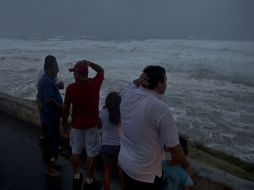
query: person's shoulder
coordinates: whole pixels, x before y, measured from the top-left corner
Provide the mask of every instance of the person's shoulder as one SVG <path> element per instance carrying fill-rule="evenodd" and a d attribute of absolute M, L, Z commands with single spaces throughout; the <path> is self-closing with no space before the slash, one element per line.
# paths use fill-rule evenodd
<path fill-rule="evenodd" d="M 46 84 L 50 82 L 47 76 L 45 75 L 47 74 L 43 74 L 39 80 L 38 83 L 38 85 L 41 85 Z"/>
<path fill-rule="evenodd" d="M 152 96 L 149 96 L 149 101 L 148 99 L 149 105 L 148 103 L 149 109 L 154 110 L 161 112 L 166 112 L 170 111 L 169 106 L 164 102 L 156 97 Z"/>
<path fill-rule="evenodd" d="M 94 78 L 90 78 L 92 79 L 90 80 L 94 82 L 95 81 L 103 81 L 104 77 L 104 74 L 100 72 L 96 73 L 96 74 Z"/>
<path fill-rule="evenodd" d="M 72 83 L 70 84 L 66 87 L 66 91 L 70 90 L 74 88 L 75 88 L 76 84 L 77 83 Z"/>

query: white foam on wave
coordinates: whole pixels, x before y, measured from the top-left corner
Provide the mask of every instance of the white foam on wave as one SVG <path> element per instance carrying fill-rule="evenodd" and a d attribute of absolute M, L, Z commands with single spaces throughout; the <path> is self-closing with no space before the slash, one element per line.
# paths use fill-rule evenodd
<path fill-rule="evenodd" d="M 46 40 L 35 39 L 31 40 L 0 39 L 0 91 L 24 98 L 33 99 L 36 94 L 35 83 L 37 75 L 43 67 L 43 62 L 46 55 L 51 54 L 57 57 L 60 69 L 59 77 L 67 85 L 73 81 L 72 74 L 68 72 L 68 68 L 72 67 L 77 60 L 86 59 L 94 61 L 102 65 L 105 70 L 105 79 L 101 93 L 101 101 L 102 105 L 107 92 L 114 90 L 120 90 L 125 84 L 138 76 L 146 65 L 163 65 L 168 71 L 168 87 L 165 99 L 173 109 L 172 109 L 181 132 L 206 145 L 220 149 L 250 161 L 254 156 L 254 136 L 253 132 L 254 114 L 254 42 L 194 40 L 158 40 L 154 39 L 143 41 L 108 41 L 85 39 L 64 40 L 60 37 Z"/>

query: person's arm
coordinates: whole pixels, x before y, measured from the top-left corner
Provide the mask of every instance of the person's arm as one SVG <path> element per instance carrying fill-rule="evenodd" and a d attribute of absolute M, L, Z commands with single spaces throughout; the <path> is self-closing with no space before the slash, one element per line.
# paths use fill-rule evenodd
<path fill-rule="evenodd" d="M 56 101 L 56 100 L 52 98 L 48 100 L 46 100 L 46 104 L 47 103 L 52 106 L 56 107 L 57 109 L 62 110 L 63 108 L 63 106 Z"/>
<path fill-rule="evenodd" d="M 140 85 L 147 86 L 149 85 L 148 80 L 148 78 L 145 73 L 142 73 L 139 78 L 134 80 L 133 82 L 138 88 Z"/>
<path fill-rule="evenodd" d="M 191 168 L 190 170 L 190 165 L 185 155 L 179 142 L 179 137 L 177 128 L 175 124 L 173 116 L 169 108 L 165 108 L 163 109 L 168 110 L 159 118 L 158 123 L 160 134 L 160 142 L 163 149 L 164 147 L 164 151 L 169 152 L 171 153 L 172 159 L 173 159 L 179 163 L 186 171 L 186 172 L 190 174 Z"/>
<path fill-rule="evenodd" d="M 82 60 L 86 63 L 87 63 L 88 66 L 92 68 L 92 69 L 98 73 L 104 74 L 104 69 L 99 65 L 90 61 L 84 60 Z"/>
<path fill-rule="evenodd" d="M 62 116 L 62 126 L 65 128 L 69 127 L 68 126 L 68 122 L 69 112 L 71 104 L 70 89 L 71 88 L 67 88 L 66 91 L 65 97 L 64 100 L 64 104 Z"/>
<path fill-rule="evenodd" d="M 43 102 L 41 102 L 41 103 L 45 102 L 44 103 L 50 104 L 49 105 L 54 107 L 60 110 L 64 107 L 63 106 L 57 102 L 54 98 L 54 89 L 53 85 L 49 82 L 47 81 L 43 81 L 43 82 L 40 86 L 39 91 L 40 89 L 39 93 L 40 91 L 40 96 L 37 96 L 37 99 L 41 99 L 42 96 L 43 98 Z"/>
<path fill-rule="evenodd" d="M 138 88 L 140 85 L 144 85 L 144 86 L 148 85 L 148 80 L 147 76 L 143 73 L 142 73 L 139 78 L 132 81 L 133 82 L 128 82 L 123 89 L 120 90 L 120 95 L 122 96 L 130 91 L 131 91 Z"/>
<path fill-rule="evenodd" d="M 191 172 L 191 168 L 189 163 L 184 153 L 180 144 L 177 145 L 173 147 L 166 147 L 163 149 L 167 152 L 170 152 L 172 157 L 172 159 L 173 159 L 179 163 L 185 170 L 190 176 Z"/>

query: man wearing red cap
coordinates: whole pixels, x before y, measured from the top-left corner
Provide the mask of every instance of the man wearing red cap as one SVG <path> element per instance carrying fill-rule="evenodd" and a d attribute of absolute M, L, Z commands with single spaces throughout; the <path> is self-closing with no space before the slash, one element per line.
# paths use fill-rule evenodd
<path fill-rule="evenodd" d="M 103 68 L 96 64 L 89 61 L 84 60 L 77 63 L 74 68 L 69 69 L 70 72 L 74 72 L 75 83 L 70 84 L 67 88 L 66 91 L 64 103 L 63 119 L 62 123 L 64 128 L 67 129 L 67 121 L 69 114 L 70 107 L 72 106 L 72 118 L 70 130 L 70 145 L 72 149 L 72 158 L 74 174 L 73 181 L 73 189 L 80 189 L 83 180 L 83 176 L 80 172 L 80 167 L 81 153 L 84 146 L 85 145 L 87 156 L 87 175 L 85 185 L 85 189 L 99 189 L 100 185 L 97 181 L 93 179 L 93 173 L 95 157 L 99 154 L 98 145 L 98 130 L 97 125 L 99 110 L 98 108 L 99 104 L 99 96 L 100 88 L 104 78 L 104 72 Z M 88 68 L 90 67 L 97 72 L 96 76 L 93 78 L 88 78 Z"/>

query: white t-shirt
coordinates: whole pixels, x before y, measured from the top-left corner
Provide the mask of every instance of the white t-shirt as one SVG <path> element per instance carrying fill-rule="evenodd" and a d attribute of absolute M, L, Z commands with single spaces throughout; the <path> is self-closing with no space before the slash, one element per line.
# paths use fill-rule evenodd
<path fill-rule="evenodd" d="M 101 119 L 102 125 L 102 145 L 120 145 L 120 139 L 121 129 L 120 125 L 118 126 L 115 125 L 109 121 L 109 114 L 108 109 L 104 108 L 103 107 L 100 111 L 99 115 Z"/>
<path fill-rule="evenodd" d="M 123 132 L 121 139 L 121 147 L 118 160 L 120 166 L 129 177 L 142 182 L 153 183 L 156 176 L 161 177 L 162 173 L 162 166 L 161 162 L 164 157 L 164 146 L 169 147 L 173 147 L 179 144 L 178 132 L 171 112 L 168 106 L 160 100 L 161 96 L 154 91 L 148 90 L 142 87 L 136 88 L 133 85 L 126 88 L 122 93 L 120 109 L 121 113 L 121 121 Z"/>

